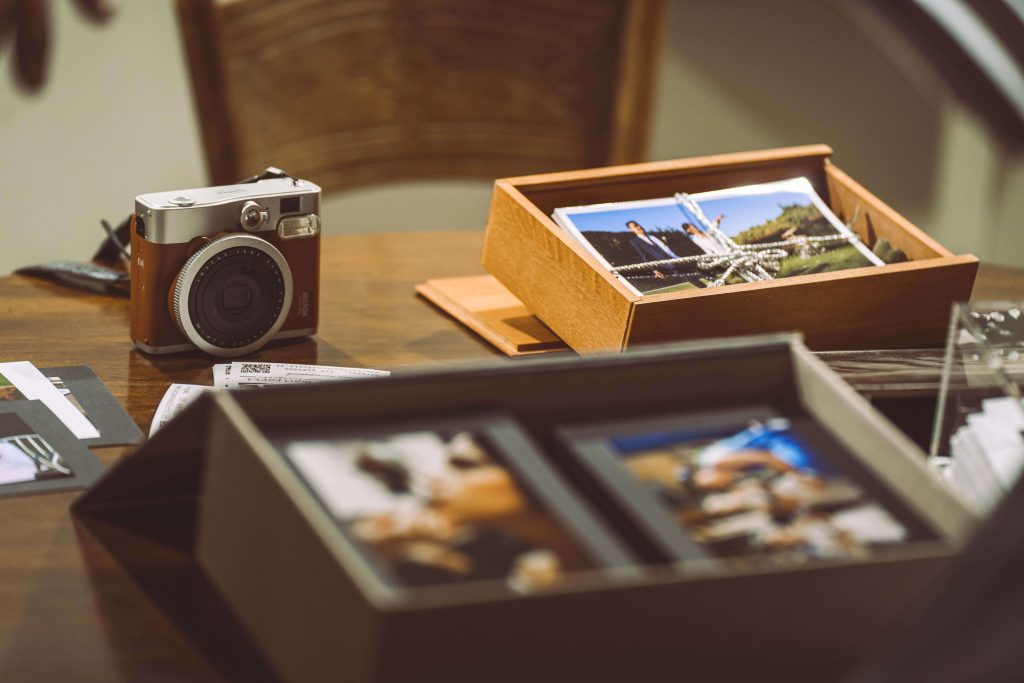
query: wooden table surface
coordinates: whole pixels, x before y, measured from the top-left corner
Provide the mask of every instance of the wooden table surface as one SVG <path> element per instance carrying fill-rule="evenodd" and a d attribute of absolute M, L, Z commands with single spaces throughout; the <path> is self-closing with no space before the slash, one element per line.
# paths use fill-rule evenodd
<path fill-rule="evenodd" d="M 76 522 L 67 511 L 77 493 L 59 493 L 0 500 L 0 682 L 28 681 L 270 681 L 275 680 L 214 595 L 190 565 L 180 528 L 189 518 L 168 520 L 166 537 L 154 540 L 118 527 Z M 340 236 L 325 239 L 322 265 L 321 322 L 318 337 L 270 346 L 256 355 L 260 360 L 394 369 L 405 366 L 488 359 L 509 363 L 484 342 L 413 294 L 414 285 L 428 278 L 480 273 L 481 232 L 435 232 Z M 196 353 L 156 359 L 133 350 L 128 337 L 128 300 L 87 294 L 23 276 L 0 277 L 0 361 L 28 360 L 40 367 L 89 364 L 146 432 L 160 398 L 170 383 L 212 384 L 212 359 Z M 982 266 L 974 298 L 997 299 L 1024 298 L 1024 273 L 1015 269 Z M 97 449 L 101 461 L 113 463 L 125 449 Z"/>

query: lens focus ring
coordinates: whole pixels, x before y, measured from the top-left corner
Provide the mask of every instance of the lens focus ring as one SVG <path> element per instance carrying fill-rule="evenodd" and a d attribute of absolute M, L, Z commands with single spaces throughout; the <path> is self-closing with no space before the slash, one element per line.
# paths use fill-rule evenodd
<path fill-rule="evenodd" d="M 287 316 L 292 299 L 292 280 L 289 266 L 280 251 L 269 242 L 257 237 L 239 233 L 219 237 L 198 251 L 184 264 L 175 281 L 170 304 L 172 318 L 181 332 L 196 346 L 212 355 L 225 356 L 243 355 L 259 348 L 276 335 Z"/>

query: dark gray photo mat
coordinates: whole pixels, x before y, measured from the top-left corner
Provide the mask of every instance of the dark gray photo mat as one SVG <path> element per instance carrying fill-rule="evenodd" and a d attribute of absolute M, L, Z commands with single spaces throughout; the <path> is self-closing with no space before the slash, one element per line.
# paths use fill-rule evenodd
<path fill-rule="evenodd" d="M 625 513 L 631 523 L 651 543 L 655 546 L 665 561 L 715 561 L 704 548 L 690 537 L 674 518 L 646 487 L 625 469 L 621 458 L 608 442 L 611 438 L 667 429 L 672 431 L 694 428 L 707 429 L 730 428 L 750 420 L 761 420 L 779 416 L 780 412 L 767 406 L 756 405 L 743 408 L 672 416 L 665 415 L 619 421 L 613 424 L 604 423 L 566 426 L 558 431 L 559 437 L 584 469 L 592 476 L 614 505 Z"/>
<path fill-rule="evenodd" d="M 144 434 L 101 380 L 90 367 L 78 366 L 40 368 L 40 372 L 47 377 L 60 377 L 67 388 L 84 409 L 87 416 L 101 434 L 98 438 L 80 440 L 89 447 L 111 446 L 137 444 L 143 440 Z"/>
<path fill-rule="evenodd" d="M 62 476 L 50 479 L 0 485 L 0 498 L 35 493 L 62 491 L 86 488 L 98 478 L 105 468 L 102 464 L 40 400 L 23 401 L 0 402 L 0 414 L 14 414 L 21 418 L 34 433 L 42 437 L 61 456 L 63 461 L 72 472 L 70 476 Z"/>

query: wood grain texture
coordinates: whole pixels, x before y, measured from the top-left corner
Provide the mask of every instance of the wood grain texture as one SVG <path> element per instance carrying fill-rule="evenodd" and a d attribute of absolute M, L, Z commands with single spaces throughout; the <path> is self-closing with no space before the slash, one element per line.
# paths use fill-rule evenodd
<path fill-rule="evenodd" d="M 618 350 L 622 348 L 634 296 L 577 243 L 521 195 L 515 187 L 504 181 L 497 181 L 490 208 L 482 261 L 485 268 L 527 305 L 530 310 L 575 350 Z"/>
<path fill-rule="evenodd" d="M 493 177 L 636 160 L 644 158 L 654 75 L 666 9 L 664 0 L 593 0 L 577 3 L 542 0 L 514 3 L 495 0 L 241 0 L 178 0 L 179 15 L 212 182 L 231 183 L 271 164 L 315 181 L 327 191 L 402 178 L 447 177 Z"/>
<path fill-rule="evenodd" d="M 847 224 L 856 217 L 853 228 L 866 244 L 873 245 L 879 239 L 884 239 L 905 253 L 910 260 L 918 260 L 954 256 L 951 252 L 933 239 L 826 159 L 825 169 L 829 187 L 830 207 Z"/>
<path fill-rule="evenodd" d="M 182 1 L 176 3 L 178 20 L 189 71 L 192 95 L 197 117 L 201 123 L 199 127 L 209 176 L 216 182 L 232 183 L 262 169 L 250 169 L 239 174 L 240 165 L 235 134 L 235 126 L 227 99 L 227 89 L 219 29 L 216 20 L 214 3 L 203 1 Z"/>
<path fill-rule="evenodd" d="M 925 349 L 840 351 L 822 352 L 817 355 L 859 392 L 869 396 L 877 395 L 887 397 L 904 396 L 936 396 L 940 386 L 945 353 L 944 348 Z"/>
<path fill-rule="evenodd" d="M 188 512 L 173 505 L 138 514 L 153 517 L 166 529 L 161 538 L 147 538 L 120 528 L 95 523 L 86 529 L 72 522 L 67 510 L 74 492 L 0 500 L 0 669 L 1 681 L 154 682 L 174 680 L 258 683 L 274 679 L 211 589 L 191 563 L 180 538 L 193 522 Z M 506 363 L 505 357 L 412 293 L 416 284 L 431 278 L 484 273 L 478 262 L 482 241 L 481 233 L 439 232 L 334 237 L 323 240 L 321 333 L 313 339 L 269 345 L 255 357 L 270 361 L 366 366 L 387 369 L 470 360 Z M 128 299 L 87 294 L 23 276 L 0 277 L 0 361 L 29 360 L 40 366 L 90 364 L 137 423 L 146 430 L 161 395 L 171 382 L 210 384 L 213 359 L 195 353 L 165 358 L 151 358 L 132 350 L 128 338 Z M 976 291 L 999 298 L 1024 298 L 1024 273 L 1015 269 L 984 267 Z M 100 459 L 110 464 L 120 458 L 124 449 L 98 449 Z"/>
<path fill-rule="evenodd" d="M 503 179 L 496 183 L 487 228 L 483 260 L 485 267 L 561 338 L 578 352 L 592 352 L 641 344 L 732 335 L 800 330 L 812 350 L 855 348 L 908 348 L 942 343 L 951 302 L 969 299 L 978 261 L 973 255 L 953 256 L 829 162 L 830 148 L 824 145 L 806 146 Z M 673 196 L 676 192 L 697 192 L 793 178 L 807 177 L 827 203 L 834 190 L 841 215 L 850 216 L 860 206 L 858 225 L 869 248 L 879 236 L 904 249 L 913 260 L 905 263 L 663 294 L 636 296 L 549 217 L 557 207 Z M 621 303 L 630 303 L 624 327 L 609 328 L 622 323 Z"/>
<path fill-rule="evenodd" d="M 491 275 L 480 275 L 446 278 L 433 278 L 415 287 L 418 293 L 485 339 L 508 356 L 529 355 L 557 350 L 570 351 L 569 347 L 548 328 Z"/>
<path fill-rule="evenodd" d="M 930 349 L 839 351 L 819 353 L 818 357 L 825 362 L 855 389 L 864 395 L 891 398 L 925 396 L 935 397 L 940 389 L 945 358 L 945 348 Z M 983 364 L 963 359 L 958 355 L 954 359 L 950 376 L 951 388 L 955 390 L 966 390 L 986 386 L 994 386 L 992 371 Z M 1024 362 L 1004 360 L 1003 370 L 1011 378 L 1019 382 L 1024 381 Z"/>
<path fill-rule="evenodd" d="M 642 160 L 648 147 L 650 113 L 653 102 L 661 57 L 659 48 L 663 43 L 668 13 L 667 0 L 642 0 L 625 3 L 623 11 L 623 24 L 618 47 L 618 67 L 615 83 L 614 110 L 612 114 L 612 134 L 606 164 L 624 164 Z"/>
<path fill-rule="evenodd" d="M 827 145 L 818 144 L 757 151 L 642 163 L 549 173 L 503 179 L 538 207 L 542 214 L 549 216 L 555 208 L 606 202 L 614 202 L 670 196 L 678 192 L 694 193 L 743 185 L 767 182 L 800 176 L 807 177 L 819 194 L 827 200 L 828 192 L 823 163 L 833 152 Z"/>
<path fill-rule="evenodd" d="M 1024 289 L 1021 288 L 1019 280 L 1021 272 L 1019 268 L 989 264 L 982 264 L 979 269 L 979 274 L 971 298 L 975 301 L 1014 301 L 1018 302 L 1024 300 Z"/>
<path fill-rule="evenodd" d="M 646 297 L 636 303 L 628 344 L 638 344 L 710 337 L 797 330 L 803 332 L 807 346 L 816 351 L 875 348 L 911 348 L 941 345 L 945 341 L 951 303 L 969 299 L 978 263 L 974 256 L 959 256 L 787 278 L 765 282 L 735 284 L 715 290 L 690 290 L 679 294 Z"/>
<path fill-rule="evenodd" d="M 245 639 L 181 551 L 115 530 L 81 529 L 67 513 L 75 492 L 0 500 L 0 673 L 1 681 L 85 681 L 101 683 L 124 681 L 272 681 Z M 482 233 L 453 232 L 344 236 L 324 240 L 320 334 L 316 338 L 271 344 L 253 357 L 270 361 L 392 368 L 478 359 L 508 362 L 486 342 L 467 333 L 413 293 L 415 284 L 428 278 L 478 272 Z M 41 367 L 89 364 L 142 429 L 147 431 L 157 404 L 171 382 L 212 385 L 212 359 L 197 353 L 152 358 L 131 349 L 127 299 L 83 293 L 26 276 L 0 277 L 0 361 L 29 360 Z M 118 459 L 125 449 L 109 448 L 95 451 L 108 464 Z M 171 528 L 187 520 L 158 511 Z"/>

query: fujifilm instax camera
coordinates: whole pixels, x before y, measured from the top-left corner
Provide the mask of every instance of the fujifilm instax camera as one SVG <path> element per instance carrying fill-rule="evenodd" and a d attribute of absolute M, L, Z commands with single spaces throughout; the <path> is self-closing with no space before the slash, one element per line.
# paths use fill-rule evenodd
<path fill-rule="evenodd" d="M 241 356 L 257 350 L 270 340 L 315 335 L 318 323 L 320 232 L 319 205 L 321 188 L 307 181 L 284 177 L 234 185 L 138 195 L 131 221 L 131 337 L 136 347 L 150 354 L 168 354 L 197 348 L 216 356 Z"/>

